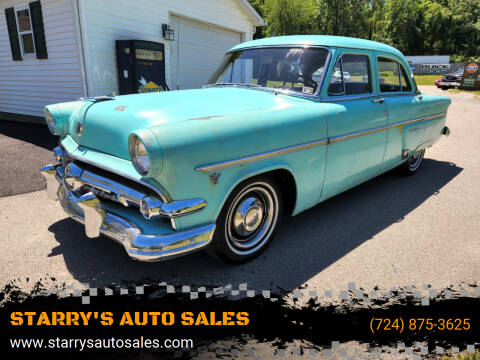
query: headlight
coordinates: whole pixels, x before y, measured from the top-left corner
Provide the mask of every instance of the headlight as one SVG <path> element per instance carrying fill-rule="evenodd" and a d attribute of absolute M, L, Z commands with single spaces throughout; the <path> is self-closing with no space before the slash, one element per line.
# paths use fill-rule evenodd
<path fill-rule="evenodd" d="M 52 115 L 48 109 L 45 109 L 45 119 L 49 130 L 54 136 L 55 134 L 55 121 Z"/>
<path fill-rule="evenodd" d="M 64 137 L 68 132 L 68 117 L 71 111 L 67 106 L 74 103 L 64 103 L 60 104 L 48 105 L 45 109 L 45 120 L 50 132 L 54 135 Z M 61 106 L 63 108 L 61 111 Z"/>
<path fill-rule="evenodd" d="M 145 175 L 149 172 L 150 168 L 150 160 L 148 152 L 144 144 L 138 136 L 132 135 L 130 140 L 129 147 L 129 151 L 131 159 L 135 168 L 140 175 Z"/>

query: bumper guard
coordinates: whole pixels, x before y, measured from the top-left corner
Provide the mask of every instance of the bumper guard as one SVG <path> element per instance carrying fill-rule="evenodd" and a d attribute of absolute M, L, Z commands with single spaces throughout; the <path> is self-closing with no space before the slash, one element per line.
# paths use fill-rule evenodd
<path fill-rule="evenodd" d="M 59 165 L 48 165 L 42 168 L 41 173 L 47 181 L 47 195 L 49 199 L 59 200 L 63 208 L 71 218 L 85 225 L 85 232 L 88 238 L 97 237 L 102 234 L 122 244 L 130 257 L 143 261 L 158 261 L 182 255 L 202 248 L 210 243 L 215 229 L 215 224 L 209 224 L 183 231 L 173 231 L 169 233 L 159 235 L 145 234 L 132 222 L 105 209 L 100 198 L 92 192 L 80 194 L 77 187 L 66 184 L 65 166 Z M 183 211 L 173 209 L 172 214 L 176 215 Z M 173 202 L 175 208 L 175 202 L 183 206 L 185 201 Z M 168 203 L 171 208 L 172 203 Z"/>

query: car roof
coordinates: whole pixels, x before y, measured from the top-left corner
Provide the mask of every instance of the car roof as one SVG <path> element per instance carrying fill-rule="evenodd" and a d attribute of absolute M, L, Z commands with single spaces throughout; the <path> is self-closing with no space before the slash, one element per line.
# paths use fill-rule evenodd
<path fill-rule="evenodd" d="M 403 57 L 403 54 L 395 48 L 389 45 L 383 43 L 357 38 L 327 35 L 292 35 L 290 36 L 282 36 L 265 38 L 251 41 L 240 44 L 232 48 L 230 51 L 254 47 L 279 46 L 283 45 L 288 46 L 318 46 L 337 47 L 361 49 L 384 51 L 398 56 Z"/>

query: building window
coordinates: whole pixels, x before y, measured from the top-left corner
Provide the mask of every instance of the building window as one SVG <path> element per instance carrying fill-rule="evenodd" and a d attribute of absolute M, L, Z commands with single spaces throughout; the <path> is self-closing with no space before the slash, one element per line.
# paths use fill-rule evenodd
<path fill-rule="evenodd" d="M 23 9 L 17 9 L 16 11 L 18 30 L 19 37 L 21 41 L 21 48 L 23 56 L 34 55 L 35 53 L 35 49 L 34 44 L 32 27 L 30 17 L 30 13 L 28 7 Z"/>
<path fill-rule="evenodd" d="M 41 4 L 38 0 L 21 7 L 13 8 L 13 7 L 5 9 L 5 14 L 11 50 L 13 60 L 18 61 L 24 58 L 35 57 L 39 59 L 48 59 L 44 28 Z"/>

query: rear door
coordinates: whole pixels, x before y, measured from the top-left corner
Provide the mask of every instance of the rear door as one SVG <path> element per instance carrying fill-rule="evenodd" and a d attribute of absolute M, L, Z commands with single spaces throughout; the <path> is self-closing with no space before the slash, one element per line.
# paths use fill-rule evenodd
<path fill-rule="evenodd" d="M 388 115 L 387 122 L 391 126 L 387 131 L 387 144 L 384 162 L 384 170 L 388 170 L 396 166 L 402 162 L 402 152 L 408 150 L 410 154 L 422 143 L 425 131 L 425 124 L 420 122 L 405 124 L 405 122 L 421 118 L 422 114 L 421 98 L 415 92 L 415 86 L 404 65 L 397 59 L 393 55 L 377 53 L 377 67 L 379 76 L 377 80 L 379 87 L 381 97 L 385 102 Z"/>
<path fill-rule="evenodd" d="M 375 60 L 372 52 L 359 50 L 343 50 L 340 56 L 336 58 L 334 67 L 327 76 L 327 86 L 324 87 L 322 95 L 324 101 L 335 103 L 336 107 L 335 113 L 327 115 L 327 120 L 329 144 L 327 146 L 327 159 L 325 181 L 321 200 L 331 197 L 377 175 L 381 168 L 385 151 L 386 141 L 386 132 L 378 130 L 387 125 L 385 104 L 378 100 L 378 90 L 372 77 L 374 73 L 373 65 Z"/>

